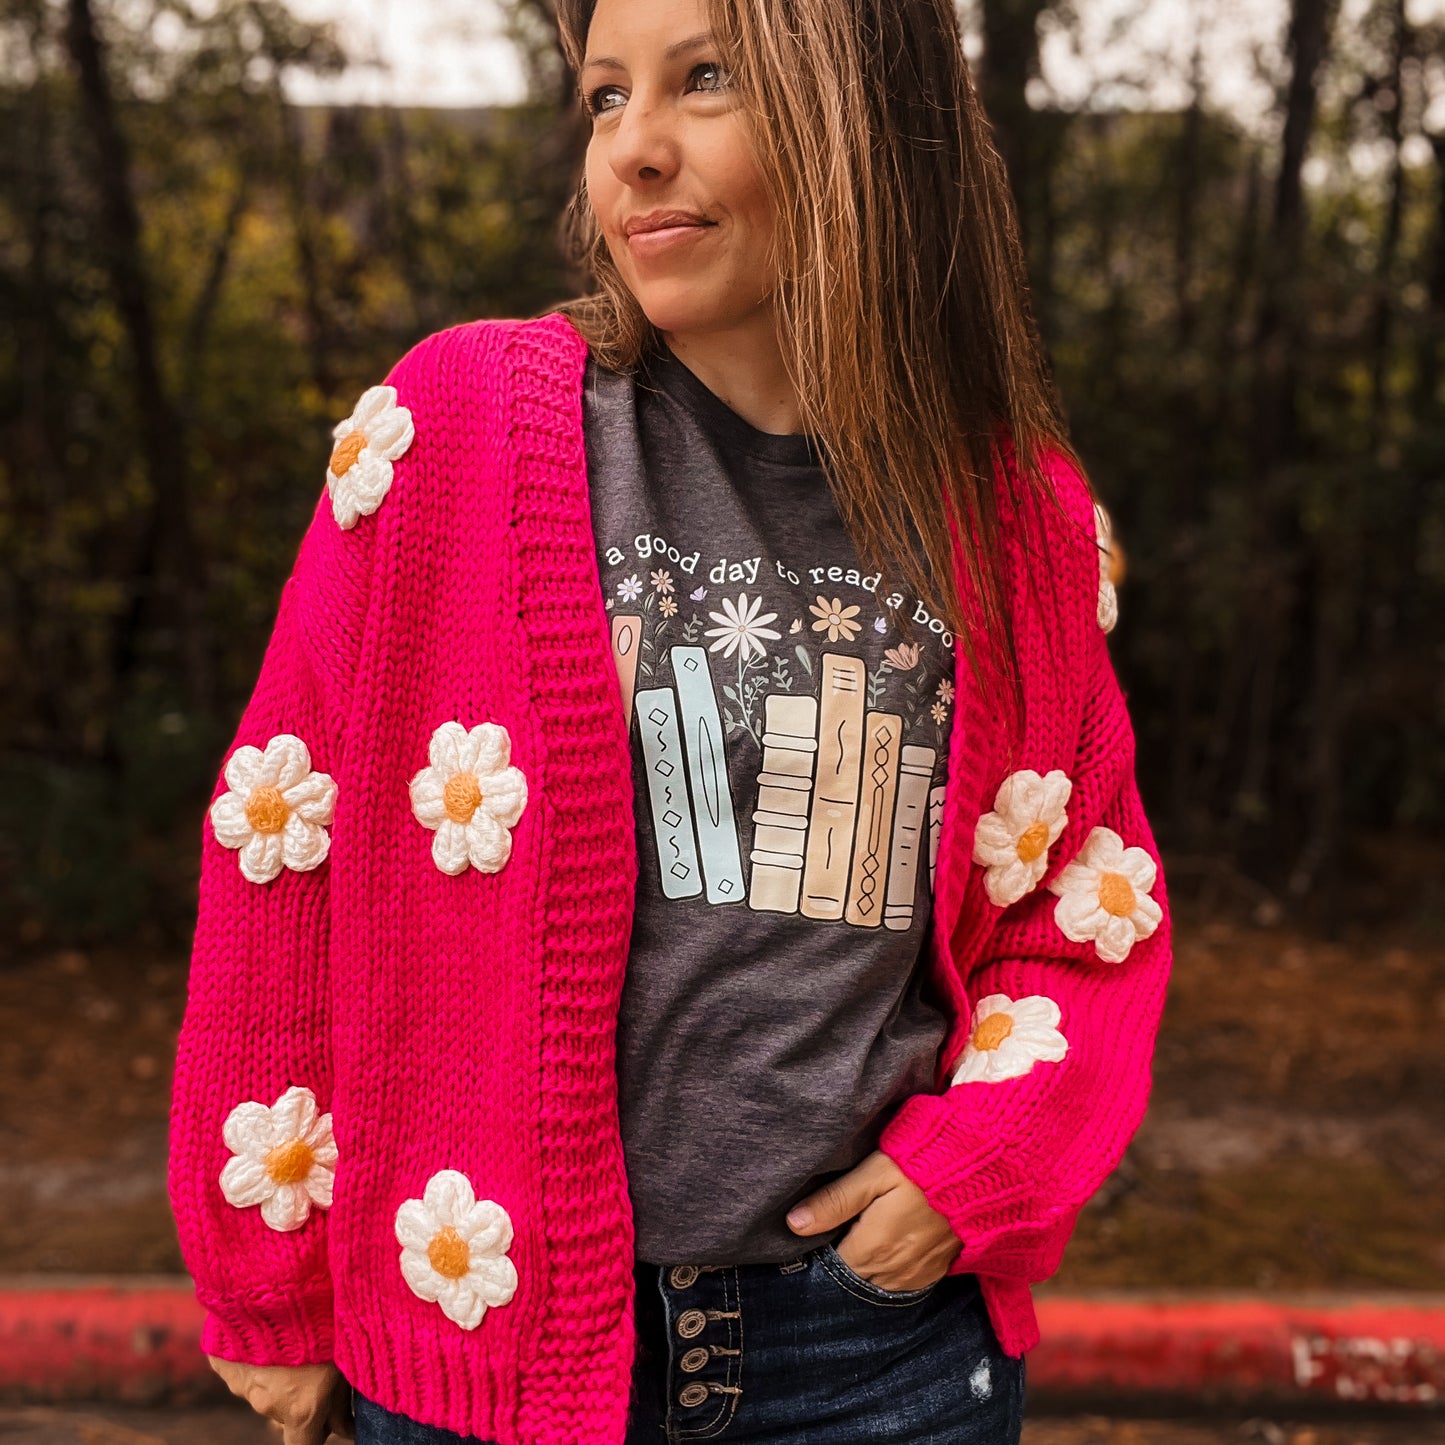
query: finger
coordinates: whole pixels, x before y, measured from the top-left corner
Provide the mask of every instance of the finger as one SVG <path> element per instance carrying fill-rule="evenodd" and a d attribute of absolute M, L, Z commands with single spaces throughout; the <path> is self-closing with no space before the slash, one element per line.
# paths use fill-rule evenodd
<path fill-rule="evenodd" d="M 325 1437 L 325 1426 L 319 1418 L 314 1417 L 310 1420 L 299 1424 L 286 1424 L 283 1433 L 283 1445 L 324 1445 Z"/>
<path fill-rule="evenodd" d="M 826 1183 L 793 1206 L 788 1212 L 787 1221 L 795 1233 L 809 1234 L 832 1228 L 856 1215 L 876 1197 L 884 1185 L 866 1159 L 851 1170 Z"/>

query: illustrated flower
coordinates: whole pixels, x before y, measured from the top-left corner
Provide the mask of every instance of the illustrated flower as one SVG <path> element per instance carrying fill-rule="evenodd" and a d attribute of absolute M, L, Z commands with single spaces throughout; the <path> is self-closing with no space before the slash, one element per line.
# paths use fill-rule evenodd
<path fill-rule="evenodd" d="M 436 729 L 429 744 L 430 766 L 419 771 L 409 783 L 413 814 L 422 825 L 436 831 L 431 857 L 441 871 L 455 876 L 471 865 L 483 872 L 496 873 L 507 862 L 511 851 L 511 829 L 517 824 L 527 800 L 527 783 L 520 769 L 510 765 L 510 737 L 505 727 L 487 721 L 467 730 L 457 721 L 447 721 Z"/>
<path fill-rule="evenodd" d="M 634 601 L 640 596 L 643 584 L 635 573 L 618 584 L 617 591 L 621 599 L 625 601 Z"/>
<path fill-rule="evenodd" d="M 673 579 L 667 570 L 658 570 L 651 573 L 650 580 L 654 590 L 660 593 L 672 593 L 674 589 Z"/>
<path fill-rule="evenodd" d="M 272 737 L 263 750 L 247 744 L 236 749 L 223 770 L 229 790 L 214 800 L 209 811 L 216 839 L 227 848 L 238 849 L 240 871 L 250 882 L 263 884 L 275 878 L 284 866 L 298 872 L 313 870 L 328 856 L 330 840 L 325 826 L 332 822 L 337 785 L 328 773 L 312 771 L 309 750 L 301 738 L 285 732 Z"/>
<path fill-rule="evenodd" d="M 664 595 L 660 597 L 658 605 L 659 611 L 664 617 L 671 617 L 677 614 L 678 608 L 676 600 L 670 596 Z"/>
<path fill-rule="evenodd" d="M 1102 504 L 1095 502 L 1095 511 L 1097 543 L 1100 555 L 1100 573 L 1097 612 L 1098 624 L 1106 633 L 1112 631 L 1118 621 L 1118 609 L 1116 584 L 1119 559 L 1112 533 L 1111 519 Z"/>
<path fill-rule="evenodd" d="M 937 702 L 931 706 L 930 711 L 934 721 L 941 727 L 946 720 L 948 715 L 948 711 L 945 705 L 941 702 Z"/>
<path fill-rule="evenodd" d="M 841 599 L 835 598 L 830 601 L 820 594 L 816 602 L 808 609 L 819 619 L 812 624 L 812 630 L 827 631 L 829 642 L 835 642 L 841 637 L 850 643 L 861 629 L 861 625 L 853 620 L 861 611 L 861 607 L 855 604 L 843 609 Z"/>
<path fill-rule="evenodd" d="M 802 628 L 803 624 L 801 619 L 795 618 L 791 623 L 789 627 L 789 635 L 797 634 Z"/>
<path fill-rule="evenodd" d="M 1048 852 L 1067 824 L 1066 806 L 1072 791 L 1072 783 L 1061 770 L 1051 770 L 1045 777 L 1027 769 L 1013 773 L 1003 781 L 995 796 L 993 810 L 982 815 L 976 826 L 972 860 L 986 866 L 985 887 L 991 902 L 1000 907 L 1007 907 L 1035 888 L 1047 870 Z"/>
<path fill-rule="evenodd" d="M 1057 1028 L 1061 1016 L 1058 1004 L 1047 997 L 1035 995 L 1015 1000 L 1000 992 L 983 998 L 974 1009 L 970 1038 L 950 1083 L 992 1083 L 1028 1074 L 1038 1061 L 1057 1061 L 1063 1058 L 1069 1045 Z"/>
<path fill-rule="evenodd" d="M 887 632 L 887 624 L 886 619 L 880 616 L 875 619 L 873 625 L 875 631 L 881 635 Z"/>
<path fill-rule="evenodd" d="M 396 1237 L 403 1247 L 399 1257 L 401 1271 L 411 1291 L 423 1300 L 438 1303 L 446 1316 L 466 1330 L 478 1327 L 488 1307 L 504 1305 L 512 1299 L 518 1284 L 517 1270 L 506 1252 L 513 1241 L 513 1228 L 507 1211 L 492 1199 L 477 1200 L 469 1179 L 459 1171 L 444 1168 L 431 1176 L 420 1199 L 406 1199 L 396 1211 L 394 1227 Z"/>
<path fill-rule="evenodd" d="M 953 682 L 945 678 L 940 681 L 936 690 L 939 697 L 946 703 L 952 703 L 955 696 L 955 688 Z"/>
<path fill-rule="evenodd" d="M 704 587 L 700 586 L 690 594 L 691 600 L 700 601 L 706 597 L 708 590 Z"/>
<path fill-rule="evenodd" d="M 1065 935 L 1075 942 L 1093 941 L 1097 955 L 1108 963 L 1123 962 L 1137 939 L 1150 937 L 1162 919 L 1162 907 L 1148 894 L 1156 879 L 1156 864 L 1142 847 L 1125 847 L 1119 835 L 1106 827 L 1094 827 L 1079 854 L 1048 887 L 1059 896 L 1054 919 Z"/>
<path fill-rule="evenodd" d="M 360 397 L 351 415 L 333 428 L 334 445 L 325 474 L 335 519 L 344 530 L 354 527 L 360 516 L 376 511 L 393 481 L 393 463 L 407 451 L 414 438 L 414 427 L 410 410 L 397 405 L 397 390 L 390 385 L 369 387 Z"/>
<path fill-rule="evenodd" d="M 915 643 L 902 643 L 884 651 L 884 663 L 892 670 L 907 671 L 917 666 L 920 659 L 920 649 Z"/>
<path fill-rule="evenodd" d="M 715 652 L 721 649 L 724 657 L 732 657 L 741 646 L 743 659 L 764 656 L 766 649 L 760 639 L 779 639 L 781 634 L 763 625 L 776 619 L 777 613 L 758 614 L 762 604 L 760 595 L 750 605 L 746 592 L 739 595 L 736 605 L 726 598 L 722 601 L 723 612 L 712 611 L 708 615 L 721 626 L 706 630 L 704 635 L 718 638 L 709 648 Z"/>
<path fill-rule="evenodd" d="M 257 1101 L 240 1102 L 229 1114 L 223 1126 L 223 1139 L 232 1153 L 218 1178 L 226 1201 L 239 1208 L 260 1205 L 261 1217 L 268 1226 L 279 1231 L 294 1231 L 306 1222 L 313 1204 L 325 1208 L 331 1206 L 338 1151 L 333 1137 L 331 1113 L 318 1114 L 316 1100 L 310 1088 L 291 1086 L 269 1107 Z"/>

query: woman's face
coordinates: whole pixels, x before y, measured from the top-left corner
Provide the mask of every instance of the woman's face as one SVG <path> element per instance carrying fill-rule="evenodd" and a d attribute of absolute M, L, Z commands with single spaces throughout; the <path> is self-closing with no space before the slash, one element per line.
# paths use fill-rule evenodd
<path fill-rule="evenodd" d="M 589 200 L 621 276 L 651 322 L 664 333 L 723 332 L 755 316 L 772 290 L 769 256 L 773 211 L 745 132 L 740 106 L 715 46 L 708 40 L 700 0 L 597 0 L 578 83 L 593 125 L 585 162 Z M 630 236 L 627 229 L 653 212 L 683 212 L 702 222 Z"/>

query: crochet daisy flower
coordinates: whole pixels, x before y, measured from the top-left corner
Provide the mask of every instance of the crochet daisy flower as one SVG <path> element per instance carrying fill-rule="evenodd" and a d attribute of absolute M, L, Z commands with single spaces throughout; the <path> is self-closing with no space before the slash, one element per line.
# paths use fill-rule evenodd
<path fill-rule="evenodd" d="M 465 1329 L 476 1329 L 488 1308 L 509 1303 L 519 1283 L 516 1268 L 506 1253 L 514 1236 L 508 1212 L 492 1199 L 477 1201 L 470 1180 L 461 1172 L 445 1168 L 430 1177 L 422 1199 L 408 1199 L 396 1210 L 394 1229 L 401 1246 L 400 1269 L 410 1289 L 421 1299 L 438 1303 L 448 1318 Z"/>
<path fill-rule="evenodd" d="M 950 1081 L 954 1084 L 973 1082 L 991 1083 L 1028 1074 L 1038 1061 L 1060 1061 L 1068 1050 L 1068 1043 L 1056 1027 L 1060 1019 L 1060 1007 L 1046 996 L 1031 996 L 1015 1000 L 1000 992 L 983 998 L 974 1009 L 971 1033 L 964 1054 Z"/>
<path fill-rule="evenodd" d="M 456 876 L 472 865 L 482 872 L 497 873 L 507 861 L 511 851 L 511 834 L 527 802 L 527 783 L 522 771 L 510 764 L 510 737 L 505 727 L 488 721 L 467 730 L 457 721 L 447 721 L 435 730 L 429 745 L 430 766 L 419 771 L 409 784 L 413 814 L 422 825 L 437 832 L 432 847 L 433 860 L 441 871 Z"/>
<path fill-rule="evenodd" d="M 230 790 L 215 799 L 209 810 L 215 836 L 224 847 L 239 850 L 239 870 L 251 882 L 264 884 L 277 876 L 283 866 L 299 872 L 314 869 L 327 857 L 330 839 L 325 826 L 332 822 L 337 785 L 328 773 L 312 771 L 308 747 L 299 737 L 285 732 L 272 737 L 263 751 L 249 744 L 237 748 L 223 769 Z"/>
<path fill-rule="evenodd" d="M 1073 784 L 1062 771 L 1054 770 L 1042 777 L 1034 770 L 1020 770 L 1006 778 L 996 793 L 993 810 L 980 816 L 975 833 L 973 860 L 986 866 L 985 887 L 991 902 L 1004 908 L 1026 895 L 1036 886 L 1047 869 L 1048 852 L 1068 822 L 1065 809 Z"/>
<path fill-rule="evenodd" d="M 257 1101 L 245 1101 L 233 1109 L 223 1125 L 223 1139 L 233 1155 L 221 1171 L 220 1186 L 227 1201 L 238 1208 L 260 1205 L 262 1219 L 271 1229 L 290 1232 L 305 1224 L 313 1204 L 327 1209 L 332 1203 L 334 1174 L 338 1156 L 330 1113 L 318 1114 L 316 1100 L 310 1088 L 291 1086 L 269 1107 Z"/>
<path fill-rule="evenodd" d="M 1054 918 L 1063 933 L 1074 942 L 1093 941 L 1098 957 L 1111 964 L 1124 961 L 1137 939 L 1150 937 L 1162 919 L 1162 907 L 1148 894 L 1156 879 L 1156 865 L 1148 853 L 1140 847 L 1125 848 L 1119 835 L 1106 827 L 1094 827 L 1079 854 L 1048 887 L 1059 896 Z"/>
<path fill-rule="evenodd" d="M 350 417 L 337 424 L 332 434 L 335 440 L 326 475 L 334 517 L 343 530 L 353 528 L 361 515 L 374 513 L 392 484 L 394 462 L 406 452 L 415 437 L 410 409 L 397 405 L 397 390 L 386 385 L 369 387 L 360 397 Z"/>
<path fill-rule="evenodd" d="M 1095 509 L 1097 544 L 1100 556 L 1100 574 L 1097 613 L 1098 624 L 1106 633 L 1112 631 L 1118 620 L 1117 592 L 1114 580 L 1114 566 L 1112 529 L 1109 514 L 1102 505 L 1096 502 Z"/>

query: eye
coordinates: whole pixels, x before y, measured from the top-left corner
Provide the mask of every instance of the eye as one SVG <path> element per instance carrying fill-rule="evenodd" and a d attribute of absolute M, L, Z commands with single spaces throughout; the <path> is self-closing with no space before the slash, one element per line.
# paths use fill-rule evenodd
<path fill-rule="evenodd" d="M 710 61 L 697 64 L 690 73 L 689 79 L 700 71 L 712 72 L 721 78 L 727 75 L 726 70 L 720 63 Z M 719 86 L 723 83 L 720 78 Z"/>
<path fill-rule="evenodd" d="M 610 84 L 593 89 L 584 96 L 584 108 L 589 115 L 595 117 L 607 108 L 602 103 L 600 98 L 610 91 L 618 89 L 619 88 Z"/>

